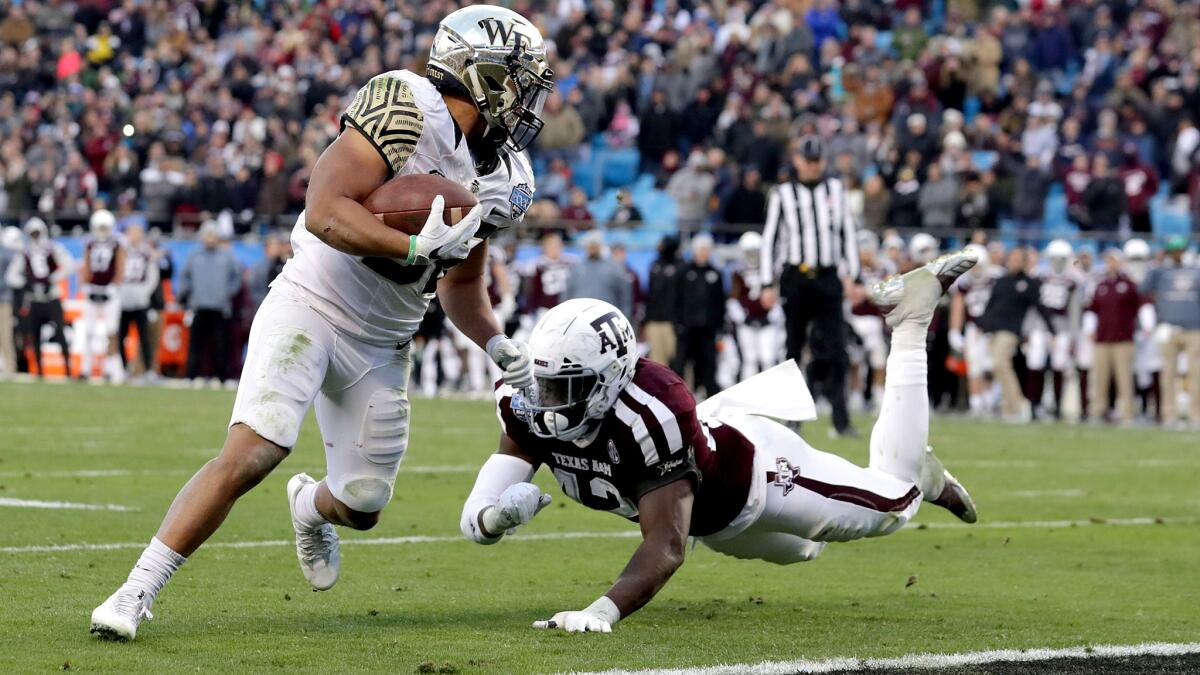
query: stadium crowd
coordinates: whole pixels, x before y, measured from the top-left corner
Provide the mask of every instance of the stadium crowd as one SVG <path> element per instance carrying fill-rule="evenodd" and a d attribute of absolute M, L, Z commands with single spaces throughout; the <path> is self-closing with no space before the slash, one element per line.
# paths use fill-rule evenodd
<path fill-rule="evenodd" d="M 512 3 L 548 36 L 557 84 L 543 114 L 546 126 L 531 151 L 539 183 L 526 240 L 548 228 L 538 260 L 516 263 L 516 241 L 492 261 L 496 306 L 519 332 L 561 296 L 606 298 L 638 320 L 652 357 L 692 371 L 697 387 L 710 392 L 779 359 L 782 329 L 773 295 L 738 270 L 754 268 L 755 240 L 739 234 L 761 229 L 768 191 L 792 173 L 793 145 L 806 133 L 826 138 L 827 168 L 847 185 L 849 206 L 862 226 L 863 276 L 847 280 L 847 320 L 863 345 L 853 347 L 852 403 L 865 408 L 876 396 L 887 337 L 861 301 L 868 272 L 902 271 L 942 247 L 974 240 L 987 248 L 991 262 L 947 310 L 930 340 L 941 374 L 931 378 L 931 394 L 939 403 L 1015 420 L 1060 412 L 1067 383 L 1079 382 L 1078 415 L 1096 418 L 1106 411 L 1112 379 L 1116 420 L 1131 421 L 1138 393 L 1179 392 L 1179 363 L 1198 363 L 1195 308 L 1178 299 L 1195 277 L 1178 239 L 1163 236 L 1164 213 L 1182 217 L 1188 232 L 1200 207 L 1200 2 L 1167 0 L 1010 3 L 956 0 L 611 3 L 562 0 Z M 181 233 L 201 227 L 205 244 L 183 261 L 148 253 L 174 292 L 129 299 L 137 311 L 186 310 L 194 336 L 186 376 L 234 379 L 248 321 L 287 252 L 280 235 L 303 205 L 307 177 L 355 89 L 376 73 L 400 67 L 420 71 L 438 20 L 457 6 L 450 2 L 142 2 L 6 2 L 0 14 L 0 219 L 21 226 L 34 214 L 47 223 L 43 238 L 84 225 L 102 207 L 114 212 L 116 231 Z M 599 230 L 636 229 L 649 210 L 633 185 L 614 185 L 616 208 L 599 209 L 603 195 L 577 175 L 596 152 L 635 150 L 637 172 L 669 200 L 680 232 L 711 231 L 713 236 L 667 237 L 649 274 L 633 274 L 624 247 L 596 236 Z M 487 365 L 434 313 L 423 333 L 422 387 L 486 388 Z M 254 270 L 240 270 L 220 240 L 246 233 L 264 234 L 268 252 Z M 5 329 L 12 288 L 0 287 L 0 333 L 41 338 L 17 303 L 17 330 Z M 1071 309 L 1057 315 L 1045 296 L 1054 275 L 1072 275 Z M 1043 250 L 1050 238 L 1077 231 L 1100 245 Z M 1147 414 L 1172 423 L 1179 408 L 1169 395 Z M 578 260 L 563 253 L 563 235 L 584 251 Z M 9 233 L 10 249 L 28 247 L 28 237 Z M 994 307 L 979 288 L 1002 289 Z M 1104 304 L 1120 284 L 1125 304 Z M 683 274 L 668 286 L 662 287 L 666 268 Z M 676 303 L 670 293 L 711 301 Z M 1126 358 L 1158 347 L 1158 357 Z M 1122 252 L 1107 247 L 1132 235 Z"/>

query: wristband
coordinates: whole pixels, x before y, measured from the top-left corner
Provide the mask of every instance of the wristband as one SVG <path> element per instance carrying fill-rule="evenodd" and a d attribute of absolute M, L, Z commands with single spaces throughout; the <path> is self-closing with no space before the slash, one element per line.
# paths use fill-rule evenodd
<path fill-rule="evenodd" d="M 620 610 L 611 599 L 604 595 L 587 607 L 584 611 L 600 618 L 609 623 L 610 626 L 615 625 L 621 618 Z"/>
<path fill-rule="evenodd" d="M 500 333 L 489 338 L 485 345 L 485 351 L 494 362 L 493 349 L 502 341 L 508 339 L 506 334 Z"/>
<path fill-rule="evenodd" d="M 417 240 L 417 235 L 410 235 L 409 246 L 409 250 L 406 259 L 400 262 L 401 265 L 411 266 L 414 262 L 416 258 Z"/>

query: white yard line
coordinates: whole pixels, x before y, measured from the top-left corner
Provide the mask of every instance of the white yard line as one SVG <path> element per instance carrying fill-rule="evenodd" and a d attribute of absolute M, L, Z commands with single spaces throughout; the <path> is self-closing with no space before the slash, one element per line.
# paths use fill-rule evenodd
<path fill-rule="evenodd" d="M 54 501 L 48 501 L 0 497 L 0 507 L 79 510 L 96 510 L 128 512 L 138 510 L 131 507 L 113 504 L 95 504 Z"/>
<path fill-rule="evenodd" d="M 94 469 L 63 471 L 12 471 L 0 472 L 0 478 L 87 478 L 124 477 L 134 475 L 145 476 L 190 475 L 199 469 L 199 465 L 191 469 L 146 469 L 140 470 L 116 469 Z M 399 473 L 430 474 L 453 474 L 476 473 L 480 466 L 468 465 L 420 465 L 406 466 L 402 465 Z M 323 467 L 300 467 L 301 469 L 323 474 Z"/>
<path fill-rule="evenodd" d="M 1139 517 L 1141 518 L 1043 521 L 996 521 L 969 525 L 964 523 L 942 522 L 909 525 L 901 531 L 936 529 L 1055 529 L 1103 525 L 1116 526 L 1142 526 L 1160 524 L 1200 524 L 1199 518 L 1169 518 Z M 0 547 L 0 554 L 23 554 L 104 550 L 143 549 L 147 542 L 119 542 L 115 543 L 75 543 Z M 413 536 L 342 539 L 342 545 L 365 545 L 376 546 L 439 543 L 460 543 L 466 541 L 460 535 L 411 535 Z M 637 529 L 605 532 L 565 532 L 534 534 L 518 534 L 510 537 L 518 541 L 537 541 L 583 539 L 614 539 L 637 538 L 641 533 Z M 292 540 L 251 540 L 227 542 L 209 542 L 204 548 L 259 548 L 295 545 Z"/>
<path fill-rule="evenodd" d="M 1064 658 L 1095 659 L 1147 656 L 1174 656 L 1200 653 L 1200 642 L 1187 643 L 1144 643 L 1132 645 L 1115 645 L 1083 646 L 1055 649 L 1048 648 L 1012 649 L 946 654 L 916 654 L 893 658 L 866 659 L 854 658 L 835 658 L 820 660 L 766 661 L 755 664 L 736 664 L 702 667 L 667 669 L 651 669 L 632 671 L 615 669 L 589 675 L 754 675 L 790 675 L 794 673 L 825 673 L 848 670 L 876 670 L 892 672 L 898 669 L 945 669 L 1001 662 L 1033 662 Z"/>
<path fill-rule="evenodd" d="M 1008 495 L 1019 497 L 1081 497 L 1085 495 L 1084 491 L 1080 489 L 1050 489 L 1048 490 L 1022 490 L 1009 492 Z"/>

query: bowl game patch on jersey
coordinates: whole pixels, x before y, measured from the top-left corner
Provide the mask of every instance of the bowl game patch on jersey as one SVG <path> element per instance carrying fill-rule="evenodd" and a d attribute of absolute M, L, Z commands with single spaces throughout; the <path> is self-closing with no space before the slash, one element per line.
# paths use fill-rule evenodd
<path fill-rule="evenodd" d="M 513 187 L 509 199 L 511 207 L 511 219 L 518 220 L 523 217 L 532 203 L 533 197 L 533 191 L 527 183 L 519 183 Z"/>

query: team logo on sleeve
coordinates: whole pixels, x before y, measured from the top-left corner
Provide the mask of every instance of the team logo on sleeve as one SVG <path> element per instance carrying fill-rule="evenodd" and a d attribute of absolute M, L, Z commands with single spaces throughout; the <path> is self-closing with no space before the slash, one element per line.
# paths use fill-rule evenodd
<path fill-rule="evenodd" d="M 511 219 L 516 220 L 522 218 L 532 203 L 532 198 L 533 192 L 527 183 L 520 183 L 512 188 L 509 199 L 511 207 Z"/>
<path fill-rule="evenodd" d="M 607 444 L 608 455 L 612 464 L 620 464 L 620 455 L 614 441 L 610 439 Z"/>

